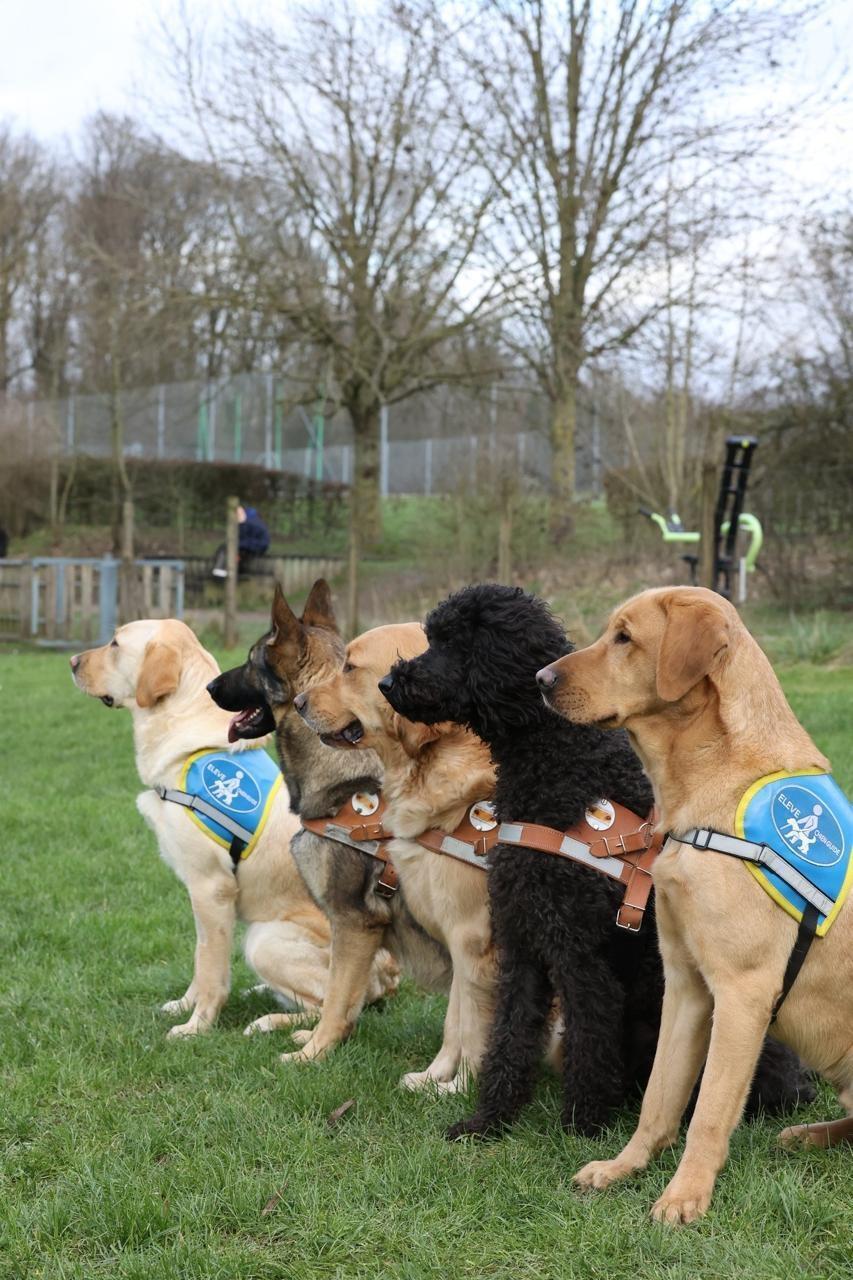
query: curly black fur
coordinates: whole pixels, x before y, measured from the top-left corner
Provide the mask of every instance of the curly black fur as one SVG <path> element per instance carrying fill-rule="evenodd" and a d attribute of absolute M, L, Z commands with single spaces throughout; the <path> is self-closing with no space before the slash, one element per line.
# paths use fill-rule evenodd
<path fill-rule="evenodd" d="M 565 1014 L 562 1123 L 585 1135 L 599 1132 L 630 1092 L 648 1078 L 658 1031 L 663 982 L 652 904 L 640 933 L 632 935 L 614 925 L 622 891 L 614 882 L 582 866 L 499 843 L 490 857 L 489 890 L 494 935 L 500 957 L 499 996 L 489 1047 L 481 1070 L 478 1111 L 449 1130 L 449 1137 L 495 1132 L 510 1123 L 530 1097 L 554 994 L 559 995 Z M 644 816 L 652 806 L 652 789 L 625 734 L 571 724 L 545 706 L 534 678 L 537 670 L 573 649 L 563 629 L 542 601 L 517 588 L 481 583 L 450 596 L 428 615 L 425 625 L 430 647 L 421 657 L 397 663 L 379 687 L 399 714 L 428 723 L 451 719 L 468 725 L 489 745 L 497 767 L 496 809 L 500 821 L 523 821 L 564 829 L 580 820 L 589 804 L 604 796 Z M 792 1053 L 769 1041 L 753 1089 L 752 1105 L 781 1111 L 807 1095 L 809 1086 Z"/>

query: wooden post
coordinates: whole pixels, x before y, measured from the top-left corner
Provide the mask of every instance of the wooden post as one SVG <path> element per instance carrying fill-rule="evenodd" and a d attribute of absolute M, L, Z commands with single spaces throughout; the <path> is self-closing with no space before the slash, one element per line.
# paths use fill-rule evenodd
<path fill-rule="evenodd" d="M 55 640 L 57 636 L 57 567 L 55 563 L 44 566 L 44 601 L 45 637 L 49 640 Z"/>
<path fill-rule="evenodd" d="M 81 629 L 82 638 L 90 643 L 94 637 L 95 612 L 94 601 L 94 566 L 90 564 L 80 566 L 80 582 Z"/>
<path fill-rule="evenodd" d="M 717 467 L 713 462 L 705 462 L 702 467 L 700 540 L 699 585 L 716 590 L 716 545 L 715 514 L 718 482 Z"/>
<path fill-rule="evenodd" d="M 136 574 L 136 567 L 134 563 L 134 504 L 132 499 L 126 497 L 122 503 L 121 558 L 119 577 L 119 623 L 123 624 L 134 620 L 140 616 L 139 608 L 141 603 L 137 589 Z"/>
<path fill-rule="evenodd" d="M 227 498 L 226 521 L 226 561 L 224 635 L 225 648 L 236 648 L 238 641 L 237 618 L 237 585 L 239 526 L 237 511 L 240 501 L 235 495 Z"/>
<path fill-rule="evenodd" d="M 174 572 L 171 566 L 163 565 L 159 567 L 158 578 L 158 604 L 153 616 L 164 618 L 174 616 L 172 601 Z"/>
<path fill-rule="evenodd" d="M 353 638 L 359 633 L 359 614 L 358 601 L 359 589 L 358 580 L 359 558 L 359 546 L 358 527 L 354 519 L 350 525 L 348 556 L 347 598 L 347 614 L 349 639 Z"/>
<path fill-rule="evenodd" d="M 20 588 L 20 632 L 21 638 L 29 638 L 31 634 L 32 596 L 34 568 L 30 562 L 25 562 L 21 565 Z"/>

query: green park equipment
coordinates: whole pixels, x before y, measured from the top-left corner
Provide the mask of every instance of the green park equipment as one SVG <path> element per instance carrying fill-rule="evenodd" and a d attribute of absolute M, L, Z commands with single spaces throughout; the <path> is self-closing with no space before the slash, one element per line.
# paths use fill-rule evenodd
<path fill-rule="evenodd" d="M 746 575 L 754 571 L 763 542 L 763 529 L 757 517 L 743 510 L 750 466 L 758 440 L 753 437 L 729 436 L 726 441 L 726 452 L 714 517 L 715 556 L 714 589 L 727 598 L 731 598 L 735 569 L 737 568 L 737 602 L 742 603 L 746 598 Z M 700 543 L 700 532 L 685 529 L 677 512 L 670 512 L 668 516 L 640 507 L 638 512 L 651 520 L 659 529 L 664 542 L 687 545 Z M 682 558 L 690 567 L 692 585 L 696 584 L 698 554 L 686 554 Z M 742 533 L 749 536 L 748 546 L 743 554 L 736 556 L 738 536 Z"/>

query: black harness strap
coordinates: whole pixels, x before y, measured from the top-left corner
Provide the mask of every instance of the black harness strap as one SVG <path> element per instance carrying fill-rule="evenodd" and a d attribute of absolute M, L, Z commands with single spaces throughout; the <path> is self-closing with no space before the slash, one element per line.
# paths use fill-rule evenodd
<path fill-rule="evenodd" d="M 770 1021 L 770 1026 L 775 1022 L 779 1012 L 800 971 L 815 937 L 820 913 L 814 905 L 807 903 L 800 922 L 794 946 L 789 956 L 783 980 L 782 991 L 774 1006 Z"/>

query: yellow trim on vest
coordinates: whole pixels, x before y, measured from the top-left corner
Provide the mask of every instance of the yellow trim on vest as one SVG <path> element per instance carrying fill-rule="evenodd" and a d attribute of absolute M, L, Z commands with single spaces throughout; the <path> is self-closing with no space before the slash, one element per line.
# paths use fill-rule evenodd
<path fill-rule="evenodd" d="M 254 850 L 264 830 L 272 804 L 283 783 L 283 778 L 280 772 L 271 787 L 257 826 L 252 838 L 240 856 L 241 861 L 247 859 Z M 224 839 L 213 831 L 188 807 L 183 810 L 203 833 L 226 849 L 230 851 L 231 841 Z M 185 790 L 189 771 L 193 763 L 201 757 L 222 749 L 207 747 L 191 754 L 185 761 L 180 774 L 179 783 L 180 787 Z M 245 748 L 243 754 L 247 751 L 264 749 L 261 744 L 255 747 Z"/>
<path fill-rule="evenodd" d="M 747 807 L 757 792 L 767 784 L 789 778 L 804 776 L 830 776 L 826 771 L 815 766 L 791 771 L 778 771 L 760 778 L 749 787 L 742 797 L 737 807 L 735 818 L 735 835 L 745 839 L 744 821 Z M 746 869 L 759 883 L 764 891 L 793 919 L 799 923 L 802 915 L 793 904 L 789 902 L 769 880 L 761 867 L 749 862 L 744 862 Z M 816 929 L 817 936 L 824 936 L 840 910 L 853 883 L 853 857 L 851 857 L 843 884 L 837 898 L 833 909 Z"/>

